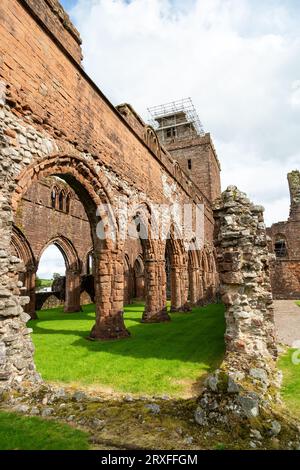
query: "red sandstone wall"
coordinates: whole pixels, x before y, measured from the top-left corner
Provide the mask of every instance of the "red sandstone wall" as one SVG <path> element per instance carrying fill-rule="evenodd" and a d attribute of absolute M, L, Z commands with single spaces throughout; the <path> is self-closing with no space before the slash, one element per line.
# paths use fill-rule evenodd
<path fill-rule="evenodd" d="M 287 251 L 287 257 L 283 258 L 279 258 L 271 265 L 271 276 L 273 296 L 277 299 L 300 299 L 300 221 L 290 219 L 286 222 L 280 222 L 272 225 L 268 230 L 268 234 L 271 238 L 270 249 L 274 254 L 274 246 L 277 236 L 280 238 L 284 237 L 286 241 Z"/>
<path fill-rule="evenodd" d="M 28 5 L 38 17 L 41 22 L 51 30 L 54 35 L 64 46 L 76 61 L 80 64 L 82 59 L 81 40 L 79 33 L 72 23 L 68 15 L 57 0 L 47 0 L 43 1 L 37 0 L 22 0 L 20 1 L 24 6 Z"/>
<path fill-rule="evenodd" d="M 96 88 L 84 73 L 59 47 L 17 0 L 2 0 L 0 7 L 0 34 L 1 38 L 0 49 L 0 80 L 7 85 L 7 103 L 14 108 L 17 115 L 23 116 L 41 130 L 45 130 L 54 137 L 60 151 L 70 152 L 73 148 L 90 153 L 103 167 L 114 171 L 116 175 L 140 192 L 146 193 L 156 203 L 170 202 L 164 191 L 161 176 L 166 173 L 173 178 L 175 171 L 168 157 L 162 153 L 161 162 L 150 152 Z M 191 202 L 191 197 L 198 203 L 203 197 L 193 189 L 183 175 L 178 175 L 178 190 L 176 195 L 181 202 Z M 206 239 L 212 243 L 213 221 L 211 208 L 206 203 Z"/>
<path fill-rule="evenodd" d="M 51 178 L 46 181 L 41 181 L 33 183 L 22 199 L 17 211 L 16 224 L 24 234 L 29 242 L 34 255 L 38 261 L 48 242 L 55 237 L 62 235 L 70 240 L 75 248 L 80 260 L 85 264 L 87 255 L 92 247 L 92 242 L 89 222 L 83 206 L 75 194 L 72 195 L 69 214 L 51 207 Z M 56 181 L 55 185 L 59 186 Z"/>
<path fill-rule="evenodd" d="M 300 300 L 300 261 L 278 260 L 272 264 L 271 269 L 271 280 L 273 295 L 274 299 L 293 299 Z"/>
<path fill-rule="evenodd" d="M 220 171 L 220 167 L 209 133 L 204 136 L 180 141 L 181 140 L 166 145 L 166 149 L 170 152 L 173 158 L 177 160 L 184 171 L 188 174 L 191 179 L 200 189 L 211 202 L 221 195 Z M 188 169 L 188 159 L 190 159 L 192 164 L 192 168 Z"/>

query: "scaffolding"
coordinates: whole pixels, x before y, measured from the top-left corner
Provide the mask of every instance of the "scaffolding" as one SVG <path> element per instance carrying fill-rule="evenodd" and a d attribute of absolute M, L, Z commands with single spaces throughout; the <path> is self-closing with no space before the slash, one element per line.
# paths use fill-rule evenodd
<path fill-rule="evenodd" d="M 171 129 L 174 134 L 172 137 L 176 137 L 176 128 L 180 126 L 185 126 L 189 125 L 190 133 L 202 136 L 205 134 L 203 127 L 192 101 L 190 97 L 183 99 L 160 105 L 148 108 L 148 112 L 150 116 L 149 122 L 156 131 L 159 131 L 160 137 L 165 134 L 163 131 Z"/>

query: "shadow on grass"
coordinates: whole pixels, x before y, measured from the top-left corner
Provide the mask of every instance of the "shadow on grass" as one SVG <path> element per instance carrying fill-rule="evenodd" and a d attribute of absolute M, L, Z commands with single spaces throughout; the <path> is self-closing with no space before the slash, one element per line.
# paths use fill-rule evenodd
<path fill-rule="evenodd" d="M 190 313 L 177 313 L 171 314 L 172 322 L 153 324 L 144 324 L 140 322 L 144 306 L 142 302 L 125 307 L 124 317 L 126 326 L 131 334 L 130 338 L 117 341 L 90 341 L 86 339 L 95 320 L 94 305 L 84 306 L 84 311 L 79 313 L 71 314 L 64 313 L 62 308 L 39 312 L 39 319 L 30 322 L 34 335 L 60 335 L 73 336 L 77 338 L 70 345 L 83 348 L 89 351 L 100 352 L 106 352 L 120 356 L 147 359 L 186 361 L 196 363 L 201 363 L 208 372 L 218 366 L 222 360 L 224 352 L 224 333 L 225 329 L 224 310 L 223 305 L 215 304 L 200 308 L 196 308 Z M 49 328 L 47 322 L 56 322 L 57 328 Z M 60 328 L 60 323 L 65 327 Z M 70 328 L 67 326 L 70 321 Z"/>

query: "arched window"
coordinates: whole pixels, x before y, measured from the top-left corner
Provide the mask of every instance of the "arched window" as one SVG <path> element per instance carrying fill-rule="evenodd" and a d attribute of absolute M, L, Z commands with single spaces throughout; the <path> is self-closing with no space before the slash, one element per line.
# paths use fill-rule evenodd
<path fill-rule="evenodd" d="M 66 199 L 66 213 L 69 214 L 70 210 L 70 194 L 67 194 Z"/>
<path fill-rule="evenodd" d="M 142 275 L 144 271 L 144 269 L 143 262 L 140 256 L 136 259 L 136 260 L 134 264 L 134 271 L 136 276 Z"/>
<path fill-rule="evenodd" d="M 64 191 L 61 191 L 59 195 L 59 210 L 62 211 L 64 210 Z"/>
<path fill-rule="evenodd" d="M 287 257 L 288 255 L 286 240 L 284 236 L 280 235 L 278 235 L 275 240 L 274 250 L 275 252 L 276 257 L 279 258 Z"/>
<path fill-rule="evenodd" d="M 54 187 L 51 192 L 51 207 L 55 209 L 56 207 L 57 191 L 56 187 L 55 189 Z"/>

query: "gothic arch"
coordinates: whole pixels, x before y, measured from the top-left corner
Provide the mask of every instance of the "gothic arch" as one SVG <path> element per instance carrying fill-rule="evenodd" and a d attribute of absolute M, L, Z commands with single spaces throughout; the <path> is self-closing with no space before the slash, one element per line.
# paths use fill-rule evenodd
<path fill-rule="evenodd" d="M 51 194 L 50 192 L 51 198 L 51 206 L 53 209 L 57 209 L 57 200 L 59 192 L 59 190 L 57 186 L 55 184 L 51 189 Z"/>
<path fill-rule="evenodd" d="M 165 256 L 166 278 L 166 283 L 167 293 L 171 299 L 171 311 L 189 311 L 188 300 L 188 253 L 186 252 L 184 242 L 181 237 L 180 231 L 176 224 L 172 221 L 165 245 Z"/>
<path fill-rule="evenodd" d="M 83 203 L 92 227 L 95 229 L 92 232 L 92 237 L 95 243 L 97 241 L 96 232 L 96 226 L 98 235 L 102 235 L 102 241 L 110 247 L 116 244 L 118 235 L 118 222 L 112 210 L 113 195 L 106 177 L 93 165 L 88 162 L 82 157 L 75 154 L 56 154 L 33 163 L 23 170 L 15 179 L 17 185 L 12 197 L 12 208 L 15 213 L 20 200 L 32 183 L 37 180 L 49 176 L 57 176 L 67 182 Z M 97 217 L 100 217 L 100 224 Z"/>
<path fill-rule="evenodd" d="M 17 226 L 13 224 L 11 240 L 11 244 L 18 258 L 22 260 L 25 270 L 19 273 L 19 279 L 23 284 L 22 292 L 28 297 L 29 297 L 29 301 L 24 307 L 25 312 L 29 314 L 32 319 L 36 318 L 35 307 L 35 292 L 37 261 L 34 255 L 29 242 L 24 234 Z"/>
<path fill-rule="evenodd" d="M 94 254 L 94 250 L 92 246 L 86 253 L 84 257 L 85 262 L 84 273 L 87 275 L 93 275 Z M 92 258 L 92 262 L 91 264 L 91 260 Z"/>
<path fill-rule="evenodd" d="M 65 262 L 66 269 L 70 269 L 75 270 L 81 272 L 82 264 L 79 257 L 76 249 L 71 241 L 66 237 L 62 235 L 57 235 L 49 240 L 45 245 L 39 254 L 38 259 L 38 263 L 40 260 L 42 255 L 47 248 L 51 245 L 55 245 L 61 252 Z"/>
<path fill-rule="evenodd" d="M 119 240 L 118 222 L 112 210 L 113 194 L 106 177 L 102 174 L 99 166 L 81 156 L 76 153 L 67 155 L 63 153 L 52 155 L 34 162 L 26 168 L 15 178 L 16 188 L 12 196 L 11 201 L 13 212 L 17 211 L 18 204 L 23 195 L 34 181 L 49 176 L 57 176 L 70 185 L 83 204 L 91 225 L 91 234 L 94 246 L 95 260 L 95 287 L 96 309 L 96 322 L 90 334 L 92 339 L 114 339 L 128 336 L 129 334 L 125 327 L 123 316 L 123 284 L 119 280 L 123 272 L 123 263 Z M 105 276 L 100 275 L 105 272 Z"/>
<path fill-rule="evenodd" d="M 143 315 L 142 322 L 151 323 L 171 320 L 167 313 L 166 303 L 165 280 L 164 258 L 161 252 L 161 241 L 157 238 L 158 228 L 156 220 L 148 204 L 141 202 L 138 206 L 134 206 L 130 212 L 129 217 L 129 237 L 133 231 L 133 238 L 139 238 L 141 243 L 143 254 L 145 278 L 145 309 Z"/>
<path fill-rule="evenodd" d="M 65 193 L 64 189 L 61 189 L 58 196 L 58 209 L 61 211 L 65 211 Z"/>
<path fill-rule="evenodd" d="M 14 248 L 18 257 L 22 260 L 26 269 L 31 268 L 36 269 L 37 263 L 30 245 L 26 237 L 23 233 L 17 226 L 13 224 L 12 234 L 11 241 L 12 245 Z"/>
<path fill-rule="evenodd" d="M 161 148 L 159 140 L 157 135 L 155 131 L 151 126 L 147 126 L 144 132 L 144 139 L 149 148 L 160 158 L 161 156 Z"/>
<path fill-rule="evenodd" d="M 133 297 L 140 299 L 144 299 L 145 289 L 145 270 L 144 263 L 142 255 L 139 255 L 136 259 L 134 263 L 133 270 L 133 278 L 134 282 L 133 289 Z"/>

